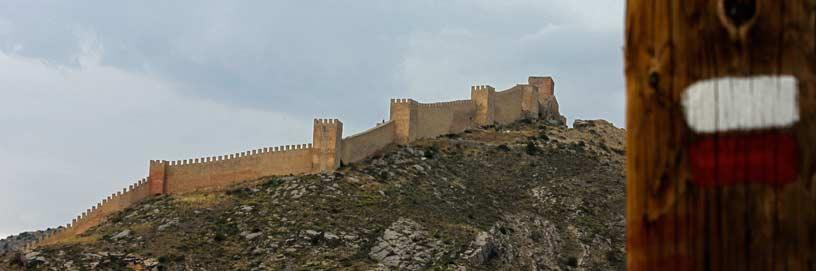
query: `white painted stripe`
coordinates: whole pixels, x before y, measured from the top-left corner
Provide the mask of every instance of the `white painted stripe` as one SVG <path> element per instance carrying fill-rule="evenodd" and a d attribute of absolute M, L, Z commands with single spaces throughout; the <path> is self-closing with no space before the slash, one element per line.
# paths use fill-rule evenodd
<path fill-rule="evenodd" d="M 783 128 L 791 126 L 799 120 L 798 95 L 798 86 L 796 78 L 792 76 L 754 76 L 756 77 L 733 78 L 729 77 L 700 81 L 688 87 L 684 92 L 682 102 L 687 123 L 695 132 L 706 133 L 776 128 Z"/>

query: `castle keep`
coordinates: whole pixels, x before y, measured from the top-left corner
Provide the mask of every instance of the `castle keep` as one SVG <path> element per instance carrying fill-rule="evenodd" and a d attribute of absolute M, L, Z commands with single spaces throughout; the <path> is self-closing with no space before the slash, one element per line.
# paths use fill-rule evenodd
<path fill-rule="evenodd" d="M 390 104 L 390 120 L 358 134 L 343 138 L 343 123 L 336 119 L 314 119 L 312 143 L 263 148 L 232 154 L 174 161 L 150 160 L 148 177 L 108 197 L 84 212 L 65 227 L 33 244 L 37 246 L 56 243 L 65 238 L 77 235 L 100 223 L 109 215 L 124 209 L 142 200 L 156 195 L 221 190 L 240 182 L 270 176 L 332 172 L 342 163 L 354 163 L 362 160 L 391 144 L 406 144 L 419 139 L 460 132 L 485 125 L 510 123 L 525 118 L 542 118 L 554 124 L 563 124 L 567 121 L 559 114 L 557 101 L 554 96 L 554 81 L 549 77 L 530 77 L 527 84 L 519 85 L 498 93 L 492 86 L 475 86 L 471 88 L 471 99 L 437 103 L 420 103 L 411 99 L 391 99 Z"/>

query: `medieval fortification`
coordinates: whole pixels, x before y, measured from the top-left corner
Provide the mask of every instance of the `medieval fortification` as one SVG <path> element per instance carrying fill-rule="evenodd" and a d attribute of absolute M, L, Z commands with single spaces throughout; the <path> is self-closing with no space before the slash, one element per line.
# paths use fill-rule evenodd
<path fill-rule="evenodd" d="M 554 96 L 554 81 L 549 77 L 530 77 L 527 84 L 515 86 L 499 93 L 492 86 L 475 86 L 471 88 L 471 99 L 437 103 L 420 103 L 411 99 L 392 99 L 390 103 L 390 120 L 358 134 L 343 138 L 343 123 L 336 119 L 314 119 L 312 143 L 264 148 L 232 154 L 175 161 L 154 160 L 149 162 L 149 176 L 109 196 L 77 217 L 69 224 L 27 246 L 27 250 L 37 246 L 51 244 L 75 236 L 100 223 L 108 216 L 143 200 L 157 195 L 220 190 L 237 183 L 269 176 L 331 172 L 342 163 L 353 163 L 363 160 L 390 144 L 407 144 L 418 139 L 463 132 L 468 129 L 486 125 L 511 123 L 523 118 L 543 118 L 554 124 L 565 124 L 565 118 L 559 114 L 558 104 Z"/>

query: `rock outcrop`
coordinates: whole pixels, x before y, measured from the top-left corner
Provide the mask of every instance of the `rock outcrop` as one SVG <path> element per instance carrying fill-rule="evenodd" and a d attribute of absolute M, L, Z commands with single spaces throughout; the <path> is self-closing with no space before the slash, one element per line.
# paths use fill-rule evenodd
<path fill-rule="evenodd" d="M 400 218 L 384 231 L 383 235 L 377 239 L 377 243 L 371 248 L 369 255 L 371 258 L 380 263 L 379 269 L 417 270 L 427 268 L 429 264 L 440 257 L 443 250 L 441 240 L 436 240 L 418 223 L 406 218 Z"/>
<path fill-rule="evenodd" d="M 9 236 L 1 240 L 0 241 L 0 254 L 7 252 L 19 251 L 23 249 L 26 244 L 30 243 L 47 234 L 55 231 L 55 229 L 48 229 L 39 231 L 25 232 L 15 235 Z"/>

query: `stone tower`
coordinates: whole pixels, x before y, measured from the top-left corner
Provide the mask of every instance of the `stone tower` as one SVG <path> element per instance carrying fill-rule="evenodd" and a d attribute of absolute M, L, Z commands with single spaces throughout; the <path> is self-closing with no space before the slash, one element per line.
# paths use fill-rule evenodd
<path fill-rule="evenodd" d="M 342 145 L 342 141 L 343 123 L 336 119 L 314 119 L 312 157 L 314 170 L 320 172 L 329 172 L 335 170 L 340 165 L 340 157 Z"/>
<path fill-rule="evenodd" d="M 476 111 L 474 121 L 480 126 L 494 124 L 494 118 L 495 106 L 494 102 L 495 90 L 492 86 L 486 85 L 479 86 L 471 86 L 471 100 L 476 104 Z"/>
<path fill-rule="evenodd" d="M 539 111 L 538 113 L 541 118 L 552 124 L 566 125 L 566 118 L 560 114 L 559 104 L 554 94 L 554 80 L 550 77 L 528 77 L 528 83 L 538 90 L 539 99 Z"/>
<path fill-rule="evenodd" d="M 415 100 L 409 99 L 392 99 L 390 105 L 390 118 L 395 124 L 395 141 L 399 144 L 406 144 L 413 140 L 416 136 L 416 132 L 415 128 L 417 123 L 417 108 L 418 104 Z"/>
<path fill-rule="evenodd" d="M 168 161 L 151 160 L 149 166 L 149 179 L 148 177 L 149 185 L 149 190 L 151 195 L 158 195 L 166 193 L 166 172 L 168 164 Z"/>
<path fill-rule="evenodd" d="M 554 80 L 550 77 L 535 77 L 533 76 L 528 78 L 528 84 L 537 88 L 540 96 L 540 98 L 546 98 L 554 96 Z"/>

